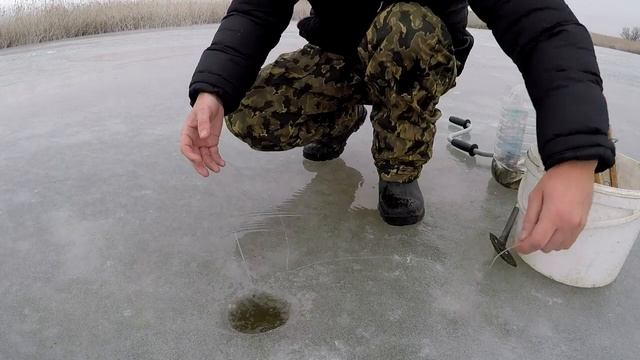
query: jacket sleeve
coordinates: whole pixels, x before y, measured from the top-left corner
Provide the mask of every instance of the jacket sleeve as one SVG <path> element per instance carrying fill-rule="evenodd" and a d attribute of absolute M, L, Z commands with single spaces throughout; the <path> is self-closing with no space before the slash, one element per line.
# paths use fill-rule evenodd
<path fill-rule="evenodd" d="M 540 153 L 546 169 L 569 160 L 598 160 L 597 172 L 604 171 L 615 163 L 615 147 L 608 137 L 609 121 L 606 101 L 603 95 L 602 83 L 592 41 L 588 32 L 562 0 L 469 0 L 470 4 L 475 13 L 489 26 L 500 46 L 519 68 L 537 113 L 537 136 Z"/>
<path fill-rule="evenodd" d="M 269 53 L 277 44 L 282 34 L 291 20 L 294 6 L 297 0 L 233 0 L 215 35 L 211 45 L 204 51 L 192 77 L 189 89 L 189 95 L 192 107 L 201 91 L 215 94 L 221 99 L 226 113 L 231 113 L 236 109 L 250 87 L 254 83 L 260 69 Z"/>

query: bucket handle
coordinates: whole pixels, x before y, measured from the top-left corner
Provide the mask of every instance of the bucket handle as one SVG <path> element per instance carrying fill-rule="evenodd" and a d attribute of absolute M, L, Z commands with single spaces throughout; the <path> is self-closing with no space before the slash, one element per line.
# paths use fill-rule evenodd
<path fill-rule="evenodd" d="M 596 228 L 609 227 L 616 226 L 632 222 L 640 219 L 640 210 L 636 210 L 631 213 L 633 214 L 623 218 L 601 221 L 595 222 L 591 224 L 588 224 L 587 228 L 591 229 Z"/>

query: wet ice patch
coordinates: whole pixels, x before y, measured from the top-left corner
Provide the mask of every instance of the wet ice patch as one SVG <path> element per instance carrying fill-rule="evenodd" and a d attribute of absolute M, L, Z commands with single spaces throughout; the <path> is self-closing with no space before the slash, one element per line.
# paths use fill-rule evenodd
<path fill-rule="evenodd" d="M 233 329 L 239 332 L 247 334 L 256 334 L 268 332 L 282 326 L 288 321 L 290 313 L 290 304 L 286 301 L 266 293 L 256 293 L 240 298 L 230 305 L 229 310 L 229 321 Z"/>

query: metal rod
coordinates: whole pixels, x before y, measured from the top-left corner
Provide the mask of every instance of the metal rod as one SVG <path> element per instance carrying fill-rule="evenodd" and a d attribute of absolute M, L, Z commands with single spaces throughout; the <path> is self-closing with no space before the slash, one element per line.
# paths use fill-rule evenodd
<path fill-rule="evenodd" d="M 494 153 L 490 152 L 487 152 L 476 149 L 475 151 L 474 149 L 475 154 L 478 156 L 486 157 L 491 158 L 494 156 Z"/>
<path fill-rule="evenodd" d="M 463 129 L 459 131 L 449 134 L 447 138 L 447 139 L 450 144 L 452 140 L 457 137 L 468 133 L 472 130 L 472 125 L 470 125 L 465 129 Z"/>
<path fill-rule="evenodd" d="M 505 245 L 506 245 L 509 235 L 514 225 L 517 218 L 517 216 L 519 212 L 519 207 L 515 206 L 512 211 L 509 218 L 507 223 L 503 231 L 501 236 L 501 240 L 503 240 Z"/>

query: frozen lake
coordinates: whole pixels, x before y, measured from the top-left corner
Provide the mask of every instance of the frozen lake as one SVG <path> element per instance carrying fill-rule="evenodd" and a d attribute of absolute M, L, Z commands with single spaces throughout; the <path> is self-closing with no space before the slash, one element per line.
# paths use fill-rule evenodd
<path fill-rule="evenodd" d="M 487 235 L 502 230 L 517 195 L 492 181 L 488 159 L 473 159 L 447 146 L 448 116 L 455 115 L 473 120 L 472 140 L 487 149 L 492 149 L 503 90 L 519 81 L 519 74 L 487 31 L 473 31 L 478 41 L 459 84 L 439 104 L 445 116 L 438 124 L 433 160 L 426 166 L 419 181 L 425 196 L 426 216 L 419 225 L 402 228 L 387 226 L 377 214 L 377 176 L 370 153 L 372 128 L 368 123 L 352 137 L 341 159 L 319 164 L 303 161 L 300 149 L 278 153 L 257 153 L 224 130 L 220 149 L 228 164 L 222 173 L 206 180 L 198 177 L 178 151 L 179 129 L 188 110 L 187 87 L 196 62 L 214 34 L 215 26 L 118 33 L 0 51 L 0 293 L 0 359 L 261 359 L 284 360 L 311 359 L 371 360 L 422 359 L 637 359 L 639 351 L 640 253 L 637 243 L 617 281 L 604 289 L 573 289 L 543 277 L 524 264 L 514 269 L 500 261 L 488 268 L 494 252 Z M 638 116 L 640 93 L 640 56 L 598 48 L 614 130 L 620 139 L 618 150 L 640 159 Z M 231 329 L 227 316 L 231 303 L 240 296 L 263 290 L 289 301 L 292 311 L 285 326 L 262 335 L 241 335 Z M 291 26 L 270 58 L 305 44 Z"/>

